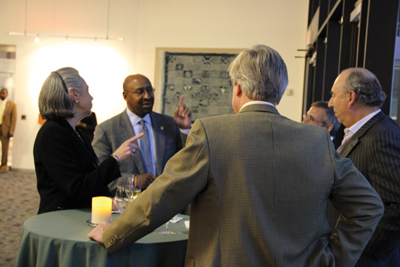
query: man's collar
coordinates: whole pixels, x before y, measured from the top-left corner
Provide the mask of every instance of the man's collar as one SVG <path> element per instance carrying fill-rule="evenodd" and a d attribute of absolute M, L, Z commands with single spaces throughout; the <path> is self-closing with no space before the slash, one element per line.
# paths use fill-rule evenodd
<path fill-rule="evenodd" d="M 274 107 L 276 106 L 271 103 L 266 101 L 260 101 L 256 100 L 258 101 L 250 101 L 246 103 L 242 106 L 240 110 L 242 110 L 244 107 L 255 104 L 260 104 L 269 105 Z"/>
<path fill-rule="evenodd" d="M 366 116 L 351 126 L 352 127 L 346 128 L 347 129 L 354 134 L 366 123 L 373 117 L 380 112 L 381 112 L 381 109 L 379 109 L 375 111 Z"/>
<path fill-rule="evenodd" d="M 126 111 L 128 116 L 130 120 L 132 125 L 136 125 L 142 118 L 141 118 L 137 115 L 129 110 L 129 108 L 126 108 Z M 145 122 L 151 124 L 151 120 L 149 112 L 148 115 L 147 113 L 143 119 Z"/>
<path fill-rule="evenodd" d="M 238 113 L 253 112 L 268 112 L 273 113 L 277 115 L 280 115 L 277 109 L 273 105 L 267 104 L 264 102 L 265 103 L 247 105 L 247 106 L 242 108 Z"/>

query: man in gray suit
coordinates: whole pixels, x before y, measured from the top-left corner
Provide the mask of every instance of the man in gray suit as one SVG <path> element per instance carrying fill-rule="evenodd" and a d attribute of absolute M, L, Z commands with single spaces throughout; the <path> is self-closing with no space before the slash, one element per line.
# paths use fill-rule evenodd
<path fill-rule="evenodd" d="M 102 223 L 87 236 L 104 243 L 108 251 L 113 253 L 134 242 L 167 221 L 191 201 L 190 229 L 185 266 L 294 266 L 352 266 L 357 260 L 383 212 L 382 203 L 376 192 L 349 160 L 341 157 L 332 146 L 328 132 L 322 128 L 294 122 L 280 115 L 275 107 L 279 103 L 288 83 L 286 65 L 278 53 L 267 46 L 259 45 L 240 53 L 230 66 L 229 71 L 233 85 L 232 107 L 237 114 L 226 115 L 196 120 L 188 137 L 185 147 L 169 160 L 162 175 L 125 210 L 112 224 Z M 326 213 L 327 199 L 332 200 L 343 215 L 337 225 L 338 236 L 331 236 Z"/>
<path fill-rule="evenodd" d="M 380 109 L 386 97 L 376 76 L 365 68 L 352 68 L 343 71 L 337 78 L 331 90 L 332 96 L 329 102 L 329 106 L 333 107 L 337 118 L 346 127 L 344 140 L 338 150 L 343 157 L 349 158 L 379 194 L 385 206 L 385 212 L 356 266 L 365 267 L 400 266 L 400 129 L 392 119 L 384 114 Z M 331 212 L 330 220 L 333 222 L 338 218 Z"/>
<path fill-rule="evenodd" d="M 121 163 L 120 168 L 122 178 L 116 180 L 109 185 L 110 190 L 113 192 L 118 184 L 126 184 L 126 177 L 133 174 L 137 175 L 142 178 L 142 187 L 146 188 L 156 177 L 162 173 L 166 163 L 175 153 L 181 149 L 191 127 L 191 111 L 184 105 L 182 96 L 173 118 L 152 111 L 154 100 L 154 90 L 148 78 L 140 74 L 134 74 L 126 77 L 123 84 L 123 94 L 124 99 L 127 103 L 127 108 L 120 114 L 100 124 L 96 127 L 92 144 L 94 150 L 100 162 L 105 160 L 125 141 L 138 134 L 142 131 L 141 120 L 145 125 L 144 129 L 148 132 L 148 146 L 145 150 L 143 144 L 143 137 L 138 143 L 140 150 L 135 152 L 134 156 L 130 160 L 126 160 Z M 143 162 L 144 157 L 150 160 L 147 165 Z"/>

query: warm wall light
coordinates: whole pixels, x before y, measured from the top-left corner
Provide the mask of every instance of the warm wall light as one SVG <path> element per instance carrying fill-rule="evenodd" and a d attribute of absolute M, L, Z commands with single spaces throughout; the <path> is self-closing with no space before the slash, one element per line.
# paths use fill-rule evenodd
<path fill-rule="evenodd" d="M 39 34 L 38 33 L 35 39 L 35 42 L 38 43 L 40 42 Z"/>
<path fill-rule="evenodd" d="M 68 36 L 66 36 L 65 44 L 68 44 L 69 43 L 68 38 Z"/>
<path fill-rule="evenodd" d="M 96 112 L 97 120 L 103 121 L 109 118 L 110 114 L 117 114 L 120 107 L 127 104 L 119 94 L 112 95 L 103 93 L 109 88 L 119 88 L 119 83 L 126 77 L 126 73 L 133 73 L 137 71 L 133 65 L 133 62 L 127 57 L 123 50 L 116 49 L 115 42 L 108 42 L 103 45 L 101 40 L 96 47 L 92 45 L 94 38 L 89 40 L 75 40 L 68 37 L 70 41 L 68 45 L 64 44 L 65 38 L 65 34 L 63 39 L 54 39 L 47 42 L 40 34 L 41 42 L 37 44 L 33 42 L 35 37 L 28 37 L 27 41 L 32 43 L 34 48 L 30 54 L 29 59 L 26 77 L 26 92 L 25 98 L 29 100 L 29 105 L 36 108 L 35 114 L 38 113 L 37 106 L 37 102 L 43 82 L 51 72 L 65 66 L 71 66 L 77 69 L 88 84 L 90 89 L 89 92 L 94 97 L 92 110 Z M 114 103 L 109 111 L 103 107 L 107 103 Z M 104 65 L 113 66 L 112 68 L 104 68 Z M 106 79 L 99 79 L 99 77 L 109 77 Z M 36 115 L 36 123 L 38 118 Z"/>
<path fill-rule="evenodd" d="M 94 46 L 98 45 L 97 44 L 97 37 L 95 37 L 95 39 L 93 43 Z"/>

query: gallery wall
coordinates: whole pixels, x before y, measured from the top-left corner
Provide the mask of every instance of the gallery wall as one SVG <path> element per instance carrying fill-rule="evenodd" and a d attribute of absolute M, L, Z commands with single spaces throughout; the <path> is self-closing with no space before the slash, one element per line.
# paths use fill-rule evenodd
<path fill-rule="evenodd" d="M 123 111 L 125 103 L 122 97 L 122 81 L 128 74 L 138 72 L 144 74 L 154 81 L 156 52 L 156 47 L 229 49 L 248 48 L 255 44 L 266 44 L 277 50 L 284 59 L 288 67 L 290 95 L 286 94 L 277 107 L 281 114 L 295 120 L 300 121 L 303 84 L 304 60 L 294 58 L 302 54 L 296 50 L 304 47 L 307 21 L 308 0 L 250 0 L 243 2 L 228 0 L 213 1 L 209 0 L 197 1 L 167 0 L 163 1 L 151 0 L 71 0 L 67 1 L 55 0 L 0 0 L 0 45 L 16 45 L 16 51 L 14 100 L 18 108 L 18 118 L 14 141 L 12 164 L 13 169 L 34 170 L 33 147 L 36 134 L 39 129 L 37 100 L 41 85 L 50 72 L 64 66 L 71 66 L 78 69 L 89 85 L 90 92 L 93 96 L 93 110 L 97 115 L 98 123 Z M 10 36 L 8 32 L 25 32 L 39 34 L 40 42 L 35 44 L 34 36 Z M 104 37 L 108 34 L 110 38 L 123 37 L 124 41 L 97 39 L 97 46 L 93 45 L 94 37 Z M 68 38 L 69 42 L 65 45 L 66 35 L 86 37 L 80 39 Z M 155 110 L 162 110 L 157 101 Z M 26 119 L 22 120 L 21 115 L 25 115 Z"/>

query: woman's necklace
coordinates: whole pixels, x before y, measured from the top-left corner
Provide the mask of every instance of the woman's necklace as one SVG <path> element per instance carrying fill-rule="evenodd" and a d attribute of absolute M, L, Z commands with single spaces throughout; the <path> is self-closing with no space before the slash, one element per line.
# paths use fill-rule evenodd
<path fill-rule="evenodd" d="M 80 136 L 79 132 L 75 130 L 76 133 L 83 143 L 84 143 L 84 141 L 82 137 Z"/>

